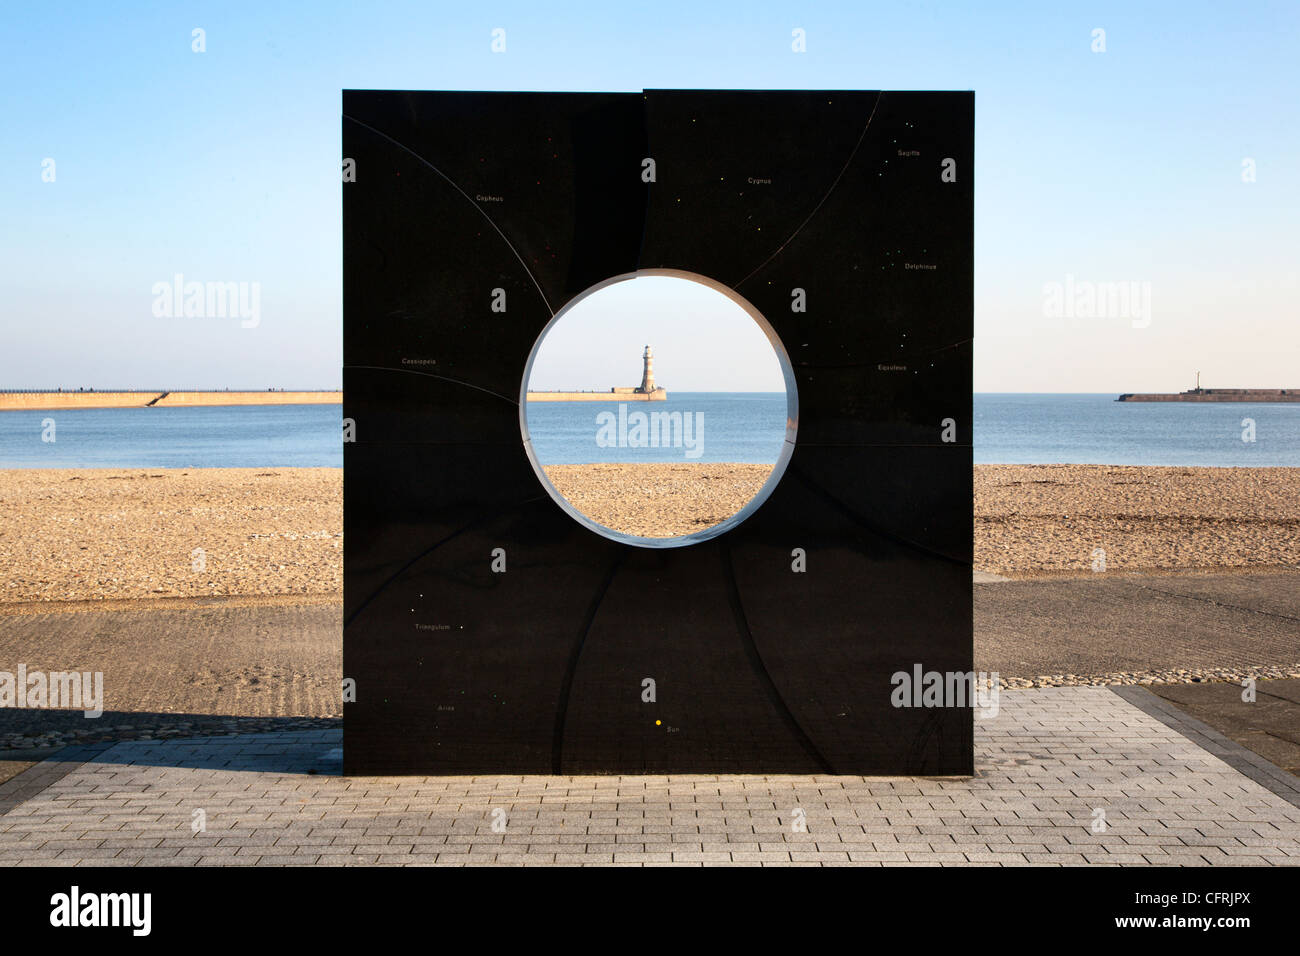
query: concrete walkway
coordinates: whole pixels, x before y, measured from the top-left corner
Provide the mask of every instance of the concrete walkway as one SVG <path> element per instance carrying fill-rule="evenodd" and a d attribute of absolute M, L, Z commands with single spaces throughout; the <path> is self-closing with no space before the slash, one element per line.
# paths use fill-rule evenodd
<path fill-rule="evenodd" d="M 977 775 L 972 778 L 875 778 L 802 776 L 482 777 L 341 778 L 338 731 L 244 735 L 168 741 L 135 741 L 66 750 L 0 785 L 0 865 L 110 865 L 501 864 L 1023 865 L 1028 864 L 1300 865 L 1300 791 L 1259 768 L 1260 759 L 1206 728 L 1184 735 L 1173 718 L 1143 704 L 1146 690 L 1127 688 L 1128 699 L 1104 688 L 1049 688 L 1003 692 L 998 717 L 976 722 Z"/>
<path fill-rule="evenodd" d="M 1300 668 L 1300 574 L 1293 573 L 1147 575 L 1101 574 L 1086 578 L 1041 579 L 978 584 L 974 588 L 975 663 L 979 669 L 999 672 L 1003 678 L 1069 674 L 1094 677 L 1138 673 L 1179 680 L 1178 671 L 1211 675 L 1220 670 L 1242 675 L 1266 667 Z"/>

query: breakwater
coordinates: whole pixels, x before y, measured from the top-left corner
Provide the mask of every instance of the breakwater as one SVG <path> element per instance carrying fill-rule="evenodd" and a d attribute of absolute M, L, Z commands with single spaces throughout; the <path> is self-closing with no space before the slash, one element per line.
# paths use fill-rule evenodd
<path fill-rule="evenodd" d="M 342 404 L 342 391 L 200 391 L 132 390 L 96 391 L 32 391 L 0 391 L 0 410 L 31 410 L 89 408 L 203 406 L 326 404 Z"/>
<path fill-rule="evenodd" d="M 1124 393 L 1115 400 L 1121 402 L 1224 402 L 1289 403 L 1300 402 L 1300 389 L 1193 389 L 1184 392 L 1173 394 L 1145 393 Z"/>
<path fill-rule="evenodd" d="M 646 393 L 635 388 L 615 388 L 605 391 L 530 391 L 526 393 L 526 402 L 624 402 L 641 401 L 650 402 L 667 400 L 667 391 L 660 387 Z"/>

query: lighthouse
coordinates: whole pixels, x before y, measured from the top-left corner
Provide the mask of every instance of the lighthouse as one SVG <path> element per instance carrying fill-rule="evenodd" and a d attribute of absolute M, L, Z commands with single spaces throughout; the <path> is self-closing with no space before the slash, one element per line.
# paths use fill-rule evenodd
<path fill-rule="evenodd" d="M 643 355 L 643 377 L 642 382 L 638 391 L 645 394 L 654 392 L 656 387 L 654 382 L 653 363 L 653 356 L 650 346 L 646 344 Z"/>
<path fill-rule="evenodd" d="M 539 391 L 527 390 L 526 397 L 529 402 L 611 401 L 667 401 L 667 392 L 663 387 L 656 385 L 653 367 L 653 355 L 650 346 L 646 345 L 643 354 L 643 377 L 639 386 L 615 386 L 607 390 L 595 391 Z"/>

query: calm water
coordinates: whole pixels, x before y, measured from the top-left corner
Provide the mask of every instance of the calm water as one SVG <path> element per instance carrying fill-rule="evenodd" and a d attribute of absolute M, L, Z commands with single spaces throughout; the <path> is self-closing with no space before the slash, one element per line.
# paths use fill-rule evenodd
<path fill-rule="evenodd" d="M 342 466 L 342 411 L 340 405 L 253 406 L 75 409 L 0 412 L 0 468 L 153 467 L 160 468 Z M 41 441 L 44 419 L 55 420 L 54 442 Z"/>
<path fill-rule="evenodd" d="M 778 458 L 785 436 L 787 408 L 785 393 L 669 393 L 666 402 L 625 402 L 626 421 L 620 421 L 618 402 L 536 402 L 527 404 L 528 429 L 538 458 L 544 465 L 598 462 L 733 462 L 773 464 Z M 664 415 L 681 416 L 681 427 L 674 422 L 667 438 L 660 427 L 657 436 L 651 429 L 651 417 Z M 639 421 L 645 421 L 644 432 L 637 431 Z"/>
<path fill-rule="evenodd" d="M 977 394 L 974 403 L 974 459 L 976 463 L 1063 463 L 1179 466 L 1300 466 L 1300 404 L 1206 403 L 1118 403 L 1114 394 Z M 1244 418 L 1255 422 L 1255 442 L 1242 441 Z"/>
<path fill-rule="evenodd" d="M 1192 466 L 1300 466 L 1300 404 L 1116 404 L 1113 394 L 1077 395 L 980 394 L 974 397 L 974 456 L 976 463 L 1087 463 Z M 342 466 L 341 406 L 304 405 L 189 408 L 146 408 L 0 412 L 0 467 L 205 467 Z M 628 411 L 702 413 L 704 431 L 689 436 L 701 451 L 697 458 L 686 457 L 686 446 L 649 448 L 620 447 L 617 420 L 604 437 L 615 440 L 612 448 L 597 445 L 598 412 L 618 410 L 615 403 L 539 403 L 528 406 L 529 423 L 541 458 L 547 464 L 592 461 L 725 461 L 771 463 L 778 454 L 784 433 L 785 403 L 782 394 L 674 394 L 665 403 L 628 403 Z M 43 419 L 55 419 L 55 442 L 42 442 Z M 1243 420 L 1255 421 L 1255 442 L 1242 442 Z M 636 437 L 630 421 L 624 437 Z"/>

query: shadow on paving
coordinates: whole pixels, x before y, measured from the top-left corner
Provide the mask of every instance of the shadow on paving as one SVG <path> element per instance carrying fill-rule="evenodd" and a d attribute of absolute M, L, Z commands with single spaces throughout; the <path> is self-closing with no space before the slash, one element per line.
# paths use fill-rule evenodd
<path fill-rule="evenodd" d="M 44 750 L 24 760 L 23 751 L 0 752 L 0 771 L 10 764 L 16 772 L 0 776 L 0 817 L 84 765 L 102 762 L 118 766 L 147 766 L 174 769 L 200 769 L 258 773 L 342 776 L 342 735 L 340 729 L 284 733 L 243 734 L 226 738 L 211 737 L 161 741 L 137 740 L 68 746 L 57 750 Z"/>
<path fill-rule="evenodd" d="M 167 741 L 189 737 L 204 737 L 233 734 L 279 733 L 294 731 L 342 730 L 342 718 L 289 716 L 285 717 L 254 717 L 239 715 L 126 711 L 105 711 L 99 718 L 87 718 L 81 710 L 30 708 L 0 708 L 0 754 L 7 758 L 22 759 L 23 754 L 33 752 L 33 746 L 14 746 L 15 740 L 38 747 L 85 745 L 132 740 Z"/>

